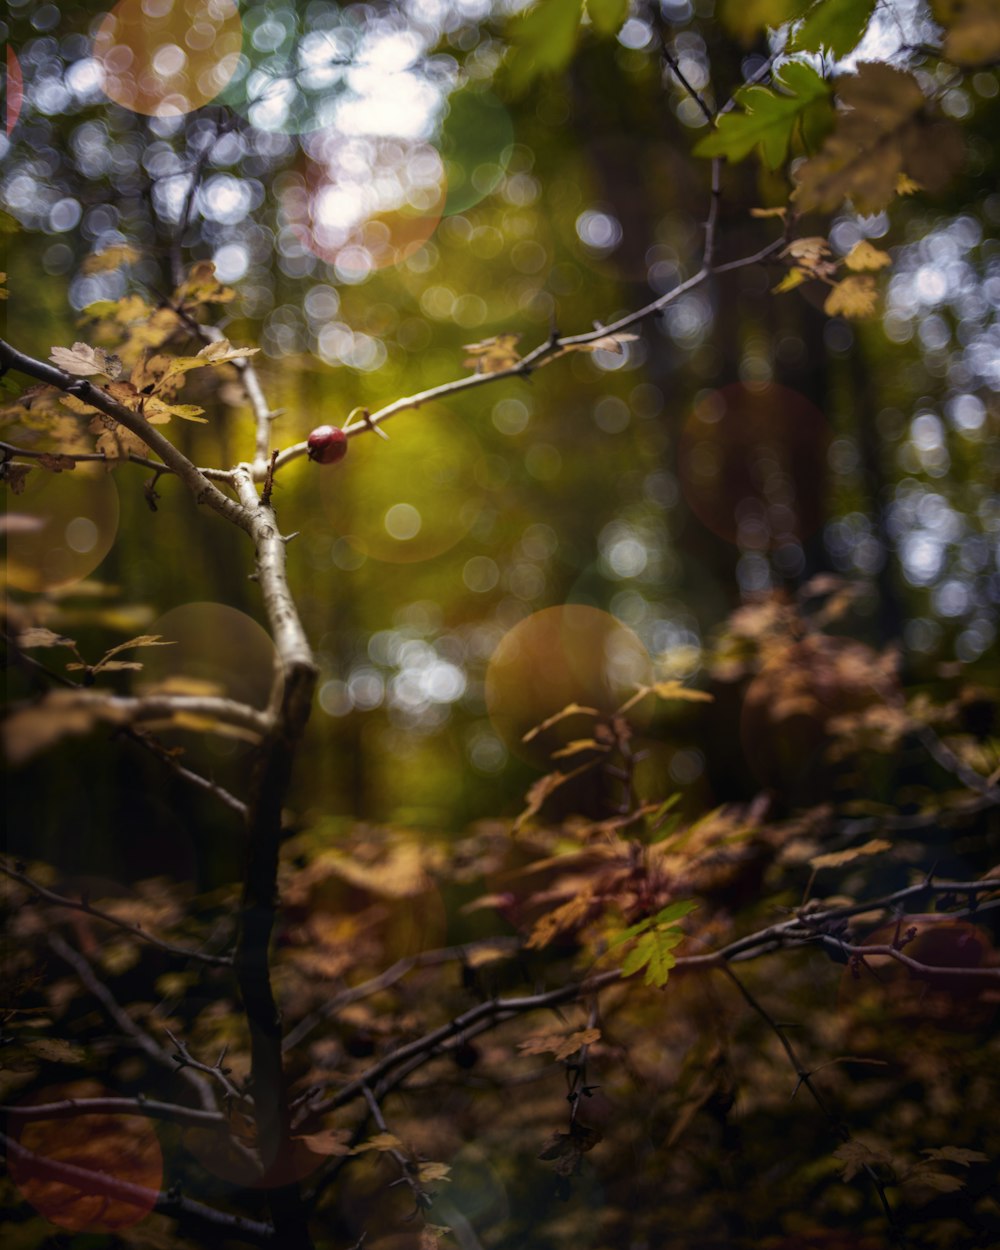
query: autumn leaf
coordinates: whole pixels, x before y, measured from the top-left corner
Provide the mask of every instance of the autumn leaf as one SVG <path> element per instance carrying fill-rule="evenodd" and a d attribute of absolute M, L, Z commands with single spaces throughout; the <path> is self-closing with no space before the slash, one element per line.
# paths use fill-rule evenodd
<path fill-rule="evenodd" d="M 427 1162 L 419 1164 L 417 1171 L 417 1180 L 422 1184 L 427 1184 L 450 1180 L 449 1174 L 451 1166 L 440 1162 Z"/>
<path fill-rule="evenodd" d="M 984 66 L 1000 62 L 1000 10 L 994 0 L 931 0 L 931 8 L 935 21 L 945 28 L 944 55 L 950 61 L 963 67 Z"/>
<path fill-rule="evenodd" d="M 906 71 L 884 63 L 868 62 L 859 65 L 857 72 L 837 79 L 837 96 L 842 107 L 820 151 L 796 169 L 797 187 L 792 196 L 801 212 L 837 210 L 845 200 L 850 200 L 857 212 L 868 214 L 883 210 L 896 194 L 899 174 L 906 174 L 929 186 L 937 186 L 947 179 L 962 159 L 961 146 L 954 138 L 954 128 L 946 123 L 932 121 L 927 114 L 927 102 L 918 80 Z"/>
<path fill-rule="evenodd" d="M 197 261 L 190 269 L 187 278 L 176 291 L 176 298 L 178 303 L 189 305 L 229 302 L 236 297 L 234 290 L 221 284 L 216 277 L 215 264 L 211 261 Z"/>
<path fill-rule="evenodd" d="M 204 409 L 194 405 L 179 405 L 169 404 L 154 395 L 143 397 L 141 405 L 141 413 L 151 425 L 166 424 L 173 417 L 207 425 L 207 418 L 203 417 Z"/>
<path fill-rule="evenodd" d="M 834 1156 L 841 1161 L 843 1179 L 848 1182 L 867 1167 L 876 1167 L 880 1165 L 892 1165 L 892 1158 L 883 1151 L 872 1148 L 853 1138 L 838 1147 L 833 1152 Z"/>
<path fill-rule="evenodd" d="M 46 452 L 38 456 L 38 464 L 53 473 L 76 470 L 77 462 L 70 456 L 58 453 L 50 453 Z"/>
<path fill-rule="evenodd" d="M 352 1149 L 351 1154 L 356 1155 L 370 1151 L 385 1152 L 403 1149 L 403 1142 L 393 1134 L 388 1132 L 384 1132 L 375 1135 Z"/>
<path fill-rule="evenodd" d="M 82 273 L 91 274 L 110 271 L 123 265 L 135 263 L 142 259 L 142 253 L 128 244 L 118 244 L 107 248 L 97 253 L 92 254 L 85 259 L 81 267 Z"/>
<path fill-rule="evenodd" d="M 847 277 L 834 286 L 824 303 L 824 310 L 829 316 L 840 315 L 849 318 L 861 319 L 874 315 L 877 309 L 878 299 L 876 283 L 872 275 L 862 274 Z"/>
<path fill-rule="evenodd" d="M 140 438 L 105 414 L 100 413 L 91 420 L 88 427 L 91 433 L 97 434 L 96 448 L 109 462 L 109 467 L 113 467 L 116 462 L 128 459 L 130 455 L 148 456 L 149 448 Z"/>
<path fill-rule="evenodd" d="M 772 289 L 772 293 L 785 293 L 796 288 L 816 276 L 809 273 L 802 269 L 794 268 L 778 283 Z"/>
<path fill-rule="evenodd" d="M 75 649 L 76 641 L 58 634 L 49 629 L 42 627 L 33 627 L 21 631 L 17 636 L 17 646 L 22 649 L 48 648 L 55 647 L 67 647 Z"/>
<path fill-rule="evenodd" d="M 877 248 L 867 240 L 863 239 L 854 245 L 844 259 L 846 267 L 853 271 L 876 271 L 892 264 L 892 259 L 889 254 Z"/>
<path fill-rule="evenodd" d="M 228 340 L 222 339 L 209 344 L 192 357 L 179 357 L 171 359 L 168 366 L 156 384 L 155 389 L 160 390 L 173 378 L 193 370 L 208 366 L 213 366 L 249 357 L 257 353 L 260 348 L 244 348 L 234 347 Z"/>
<path fill-rule="evenodd" d="M 563 719 L 575 715 L 584 715 L 599 716 L 598 709 L 580 705 L 574 702 L 568 705 L 542 722 L 535 726 L 522 736 L 522 741 L 526 743 L 531 741 L 540 734 L 553 726 Z"/>
<path fill-rule="evenodd" d="M 532 1036 L 519 1043 L 519 1050 L 526 1055 L 537 1055 L 552 1052 L 556 1061 L 563 1061 L 584 1047 L 593 1044 L 601 1038 L 600 1028 L 588 1028 L 568 1034 L 541 1034 Z"/>
<path fill-rule="evenodd" d="M 312 1153 L 325 1156 L 334 1156 L 343 1157 L 351 1155 L 352 1151 L 349 1145 L 350 1133 L 346 1130 L 327 1129 L 311 1134 L 293 1138 L 293 1140 L 302 1142 Z"/>
<path fill-rule="evenodd" d="M 86 377 L 102 374 L 110 378 L 117 378 L 122 370 L 122 363 L 120 359 L 101 348 L 95 348 L 78 341 L 72 348 L 52 347 L 49 360 L 64 371 L 75 376 Z"/>
<path fill-rule="evenodd" d="M 572 740 L 561 748 L 552 752 L 551 758 L 554 759 L 571 757 L 585 751 L 594 750 L 608 752 L 611 748 L 610 744 L 600 743 L 593 738 Z"/>
<path fill-rule="evenodd" d="M 591 352 L 604 351 L 619 355 L 625 355 L 625 344 L 638 340 L 640 335 L 623 332 L 615 332 L 604 335 L 597 339 L 582 343 L 570 343 L 564 347 L 563 351 L 580 351 Z"/>
<path fill-rule="evenodd" d="M 814 869 L 833 867 L 841 867 L 859 858 L 876 854 L 892 848 L 892 843 L 884 839 L 873 839 L 861 846 L 814 856 L 809 862 Z"/>
<path fill-rule="evenodd" d="M 480 342 L 463 346 L 463 350 L 470 354 L 463 362 L 464 367 L 474 368 L 479 373 L 497 373 L 513 367 L 519 362 L 520 357 L 516 350 L 516 345 L 521 337 L 519 333 L 505 333 L 484 340 Z"/>
<path fill-rule="evenodd" d="M 3 724 L 3 738 L 7 757 L 12 764 L 21 764 L 64 737 L 86 734 L 102 719 L 116 725 L 127 721 L 126 714 L 109 702 L 96 701 L 89 691 L 83 698 L 78 691 L 58 690 L 50 692 L 41 699 L 10 714 Z"/>
<path fill-rule="evenodd" d="M 7 273 L 0 273 L 0 300 L 7 300 L 9 293 L 7 289 Z"/>
<path fill-rule="evenodd" d="M 21 495 L 25 489 L 27 477 L 31 470 L 30 466 L 6 461 L 0 467 L 0 478 L 5 481 L 14 495 Z"/>

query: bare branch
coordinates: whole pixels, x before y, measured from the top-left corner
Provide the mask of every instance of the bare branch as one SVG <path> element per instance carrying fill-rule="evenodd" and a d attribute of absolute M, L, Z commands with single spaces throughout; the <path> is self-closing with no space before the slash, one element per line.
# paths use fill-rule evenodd
<path fill-rule="evenodd" d="M 161 1067 L 173 1072 L 178 1070 L 172 1054 L 163 1047 L 124 1010 L 106 986 L 99 980 L 90 962 L 57 934 L 48 934 L 48 942 L 53 951 L 73 968 L 81 983 L 98 1001 L 123 1035 L 131 1039 L 148 1058 Z M 181 1069 L 180 1074 L 197 1092 L 203 1108 L 215 1112 L 218 1108 L 210 1084 L 205 1078 L 193 1070 Z"/>
<path fill-rule="evenodd" d="M 227 1122 L 224 1113 L 217 1111 L 203 1110 L 141 1097 L 97 1097 L 93 1098 L 68 1098 L 57 1102 L 20 1106 L 0 1106 L 0 1114 L 15 1124 L 44 1120 L 59 1120 L 91 1115 L 134 1115 L 171 1121 L 178 1124 L 194 1126 L 220 1126 Z"/>

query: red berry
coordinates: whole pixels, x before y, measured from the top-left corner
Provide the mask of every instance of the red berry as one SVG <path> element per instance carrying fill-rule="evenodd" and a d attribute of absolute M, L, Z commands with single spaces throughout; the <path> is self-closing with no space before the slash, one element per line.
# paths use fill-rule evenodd
<path fill-rule="evenodd" d="M 347 437 L 342 429 L 327 424 L 315 428 L 309 435 L 307 440 L 309 458 L 323 464 L 335 463 L 345 457 L 348 447 Z"/>

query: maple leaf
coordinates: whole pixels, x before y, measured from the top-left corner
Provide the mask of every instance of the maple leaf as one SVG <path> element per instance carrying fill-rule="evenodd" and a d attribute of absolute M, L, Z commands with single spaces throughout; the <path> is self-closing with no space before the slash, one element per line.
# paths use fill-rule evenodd
<path fill-rule="evenodd" d="M 76 644 L 73 640 L 58 634 L 49 629 L 42 627 L 32 627 L 20 632 L 17 636 L 17 646 L 22 649 L 44 648 L 62 646 L 70 647 L 75 649 Z"/>
<path fill-rule="evenodd" d="M 172 359 L 155 386 L 155 390 L 161 390 L 167 382 L 178 376 L 193 370 L 208 366 L 213 366 L 252 356 L 258 352 L 260 348 L 244 348 L 234 347 L 228 340 L 222 339 L 209 344 L 192 357 L 179 357 Z"/>
<path fill-rule="evenodd" d="M 541 1034 L 530 1037 L 519 1043 L 519 1050 L 528 1055 L 535 1055 L 553 1052 L 556 1061 L 563 1061 L 584 1047 L 593 1044 L 601 1038 L 601 1030 L 595 1027 L 576 1031 L 571 1034 Z"/>
<path fill-rule="evenodd" d="M 830 87 L 810 65 L 792 60 L 775 73 L 773 87 L 751 86 L 740 88 L 734 98 L 742 111 L 734 110 L 719 117 L 715 131 L 701 140 L 694 148 L 694 155 L 702 157 L 724 157 L 733 162 L 741 160 L 758 147 L 768 169 L 776 169 L 785 161 L 795 130 L 803 126 L 810 111 L 819 113 L 819 118 L 810 118 L 812 132 L 820 119 L 827 125 L 832 118 L 829 102 Z"/>
<path fill-rule="evenodd" d="M 176 301 L 188 305 L 229 302 L 236 297 L 234 290 L 221 284 L 216 277 L 215 264 L 211 261 L 197 261 L 190 269 L 187 278 L 176 291 Z"/>
<path fill-rule="evenodd" d="M 824 310 L 829 316 L 840 315 L 849 318 L 865 318 L 871 316 L 876 312 L 878 300 L 877 288 L 874 278 L 868 274 L 860 274 L 847 277 L 834 286 L 824 303 Z"/>
<path fill-rule="evenodd" d="M 892 264 L 892 259 L 889 254 L 877 248 L 868 241 L 863 239 L 856 243 L 844 259 L 847 268 L 853 271 L 876 271 Z"/>
<path fill-rule="evenodd" d="M 95 348 L 81 342 L 76 342 L 71 349 L 59 347 L 53 347 L 48 359 L 64 371 L 75 376 L 87 377 L 100 374 L 113 378 L 118 377 L 122 369 L 122 363 L 120 359 L 101 348 Z"/>
<path fill-rule="evenodd" d="M 480 342 L 463 346 L 463 350 L 470 354 L 463 362 L 463 366 L 474 368 L 479 373 L 497 373 L 513 367 L 519 362 L 520 357 L 515 348 L 521 337 L 520 333 L 504 333 L 484 340 Z"/>
<path fill-rule="evenodd" d="M 946 123 L 932 121 L 926 113 L 926 98 L 916 78 L 908 72 L 878 61 L 859 64 L 857 73 L 837 79 L 837 95 L 842 107 L 820 151 L 796 169 L 797 186 L 792 197 L 801 211 L 833 211 L 849 199 L 860 214 L 881 211 L 892 201 L 901 172 L 912 176 L 927 186 L 937 186 L 947 179 L 962 159 L 961 144 L 954 139 L 955 129 Z"/>

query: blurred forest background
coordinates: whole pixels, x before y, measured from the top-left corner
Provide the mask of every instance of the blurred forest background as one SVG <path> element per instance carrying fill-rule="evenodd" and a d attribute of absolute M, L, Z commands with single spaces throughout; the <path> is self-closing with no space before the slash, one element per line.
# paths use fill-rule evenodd
<path fill-rule="evenodd" d="M 378 847 L 397 830 L 423 831 L 451 882 L 411 938 L 386 938 L 383 955 L 484 934 L 487 908 L 459 914 L 504 859 L 493 850 L 566 735 L 523 742 L 525 731 L 573 701 L 610 713 L 641 683 L 681 681 L 714 699 L 660 703 L 636 720 L 635 792 L 689 824 L 720 809 L 737 827 L 823 808 L 878 834 L 882 817 L 928 813 L 924 835 L 863 886 L 896 890 L 910 869 L 976 876 L 995 863 L 1000 532 L 1000 189 L 1000 13 L 986 0 L 971 5 L 984 51 L 941 58 L 942 26 L 955 7 L 912 0 L 826 1 L 835 37 L 803 58 L 827 78 L 875 61 L 911 69 L 939 126 L 925 158 L 941 170 L 880 211 L 811 212 L 793 233 L 824 238 L 838 263 L 864 240 L 891 256 L 869 317 L 829 315 L 822 280 L 774 293 L 791 263 L 782 255 L 708 278 L 620 341 L 400 413 L 333 466 L 296 458 L 276 477 L 273 501 L 289 544 L 290 580 L 322 672 L 291 796 L 297 854 L 332 843 Z M 210 85 L 175 113 L 115 92 L 96 58 L 105 5 L 9 0 L 0 228 L 6 247 L 8 341 L 40 361 L 56 346 L 129 344 L 195 261 L 211 261 L 222 292 L 212 316 L 232 344 L 254 346 L 277 449 L 303 442 L 311 429 L 523 355 L 550 335 L 586 332 L 647 304 L 699 270 L 714 164 L 693 151 L 739 83 L 766 78 L 804 5 L 793 0 L 599 0 L 585 9 L 566 0 L 406 0 L 372 3 L 188 0 L 186 55 Z M 243 537 L 198 507 L 176 481 L 126 466 L 30 474 L 8 512 L 55 521 L 59 551 L 28 525 L 8 525 L 6 585 L 11 617 L 71 636 L 88 661 L 136 634 L 162 635 L 178 645 L 144 653 L 142 681 L 194 677 L 263 707 L 272 654 Z M 239 879 L 241 851 L 232 814 L 164 773 L 158 760 L 100 733 L 66 739 L 16 768 L 6 802 L 10 853 L 49 864 L 96 898 L 160 874 L 201 893 Z M 600 1245 L 586 1211 L 615 1212 L 607 1245 L 665 1247 L 681 1225 L 706 1246 L 737 1245 L 747 1141 L 787 1121 L 757 1119 L 776 1078 L 762 1071 L 738 1144 L 723 1106 L 730 1068 L 755 1072 L 750 1038 L 737 1058 L 709 1042 L 695 990 L 662 1041 L 697 1056 L 677 1105 L 649 1135 L 676 1143 L 685 1107 L 709 1108 L 719 1139 L 684 1160 L 673 1200 L 699 1193 L 685 1222 L 630 1226 L 622 1168 L 528 1242 L 537 1195 L 507 1204 L 500 1179 L 445 1223 L 476 1225 L 484 1245 Z M 784 161 L 723 161 L 714 240 L 717 265 L 750 256 L 782 237 L 783 219 L 750 211 L 785 206 L 794 183 Z M 205 408 L 206 425 L 174 420 L 167 432 L 198 464 L 225 467 L 253 456 L 253 421 L 235 370 L 193 374 L 183 400 Z M 989 1033 L 994 1009 L 975 996 L 894 1127 L 905 1136 L 931 1105 L 947 1141 L 979 1150 L 984 1127 L 935 1081 Z M 947 767 L 906 733 L 934 723 L 983 782 L 972 822 L 952 831 Z M 205 773 L 238 791 L 250 748 L 191 728 L 163 734 Z M 6 377 L 4 443 L 21 448 L 93 449 L 19 402 L 21 381 Z M 925 712 L 903 726 L 844 724 L 851 747 L 837 755 L 831 719 L 869 708 L 875 670 Z M 758 863 L 716 888 L 727 917 L 756 906 L 765 879 L 774 904 L 794 908 L 810 878 L 804 851 L 788 893 Z M 847 988 L 836 992 L 822 1043 L 861 1055 L 879 1044 Z M 551 818 L 606 818 L 618 802 L 594 773 L 552 795 Z M 883 1234 L 842 1242 L 771 1225 L 760 1197 L 760 1247 L 881 1246 Z M 972 1231 L 945 1211 L 929 1246 L 987 1245 L 997 1220 Z M 787 1003 L 823 1015 L 804 964 L 784 985 Z M 610 1042 L 608 1053 L 634 1075 L 657 1063 L 648 1031 L 629 1060 Z M 857 1113 L 868 1117 L 885 1089 L 872 1077 Z M 899 1039 L 920 1013 L 903 991 Z M 848 1203 L 824 1227 L 860 1227 Z M 489 1146 L 490 1116 L 462 1130 Z M 334 1230 L 344 1246 L 359 1226 L 346 1214 Z M 644 1178 L 640 1205 L 657 1208 L 656 1182 Z M 966 1087 L 987 1100 L 986 1067 Z M 815 150 L 796 130 L 792 160 Z M 238 72 L 211 74 L 238 50 Z M 143 21 L 171 10 L 148 0 Z M 13 698 L 33 689 L 18 672 Z"/>

